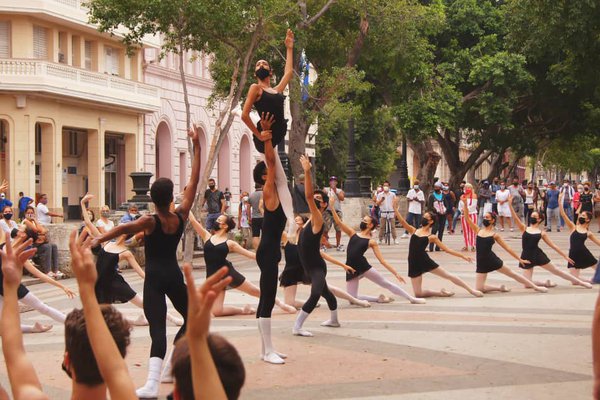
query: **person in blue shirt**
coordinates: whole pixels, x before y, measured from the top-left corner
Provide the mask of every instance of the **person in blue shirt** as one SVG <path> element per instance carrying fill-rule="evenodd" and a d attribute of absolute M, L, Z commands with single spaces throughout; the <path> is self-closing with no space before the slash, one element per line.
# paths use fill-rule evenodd
<path fill-rule="evenodd" d="M 12 207 L 13 203 L 10 200 L 6 199 L 6 196 L 4 192 L 0 193 L 0 209 L 2 210 L 7 206 L 8 206 Z"/>
<path fill-rule="evenodd" d="M 33 199 L 29 197 L 25 196 L 23 192 L 19 192 L 19 200 L 18 202 L 19 214 L 18 216 L 20 220 L 23 220 L 25 216 L 25 211 L 28 205 L 32 204 L 33 203 Z"/>
<path fill-rule="evenodd" d="M 559 190 L 557 190 L 555 182 L 551 182 L 549 186 L 551 187 L 546 191 L 547 205 L 547 230 L 549 233 L 552 229 L 552 222 L 554 218 L 556 221 L 557 231 L 560 232 L 561 228 L 559 221 L 560 214 L 559 213 L 559 206 L 558 202 L 559 196 Z"/>
<path fill-rule="evenodd" d="M 127 212 L 126 213 L 120 220 L 120 224 L 130 222 L 137 220 L 140 216 L 137 205 L 135 203 L 131 203 L 128 208 Z"/>

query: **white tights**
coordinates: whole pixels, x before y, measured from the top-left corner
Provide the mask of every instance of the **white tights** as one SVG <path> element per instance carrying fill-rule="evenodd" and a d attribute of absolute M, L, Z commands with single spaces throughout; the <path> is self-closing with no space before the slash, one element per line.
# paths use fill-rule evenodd
<path fill-rule="evenodd" d="M 49 306 L 44 303 L 38 298 L 30 292 L 28 294 L 19 300 L 21 303 L 33 308 L 40 313 L 48 316 L 56 321 L 64 324 L 65 318 L 66 320 L 66 315 L 58 310 Z M 32 325 L 21 324 L 21 328 L 22 332 L 27 333 L 35 331 Z M 0 314 L 3 307 L 3 296 L 0 296 Z"/>
<path fill-rule="evenodd" d="M 368 279 L 377 285 L 405 298 L 412 302 L 416 300 L 416 298 L 397 285 L 388 280 L 380 273 L 376 269 L 372 267 L 362 275 L 347 282 L 347 290 L 349 294 L 361 300 L 366 300 L 370 302 L 378 302 L 379 297 L 363 295 L 358 295 L 359 281 L 362 277 Z"/>

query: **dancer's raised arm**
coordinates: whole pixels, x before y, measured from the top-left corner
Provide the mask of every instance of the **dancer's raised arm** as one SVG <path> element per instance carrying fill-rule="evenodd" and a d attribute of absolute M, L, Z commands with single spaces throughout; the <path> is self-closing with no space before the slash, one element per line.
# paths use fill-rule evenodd
<path fill-rule="evenodd" d="M 190 210 L 195 200 L 200 172 L 200 147 L 198 129 L 194 124 L 194 127 L 188 131 L 188 137 L 190 137 L 193 144 L 194 152 L 194 156 L 192 164 L 190 179 L 185 187 L 181 203 L 174 212 L 180 213 L 184 221 L 187 219 Z"/>
<path fill-rule="evenodd" d="M 321 251 L 320 253 L 322 257 L 325 261 L 329 262 L 341 267 L 348 272 L 353 273 L 357 272 L 353 268 L 347 265 L 332 257 L 326 253 Z"/>
<path fill-rule="evenodd" d="M 312 226 L 312 230 L 315 234 L 320 231 L 323 225 L 323 220 L 322 213 L 316 205 L 314 197 L 314 190 L 312 180 L 311 170 L 312 166 L 309 159 L 306 155 L 300 155 L 300 162 L 303 168 L 305 177 L 305 197 L 307 201 L 311 215 Z"/>
<path fill-rule="evenodd" d="M 517 214 L 512 205 L 513 196 L 509 196 L 508 201 L 508 205 L 510 209 L 513 219 L 519 230 L 523 233 L 526 229 L 527 228 L 525 224 L 521 221 L 520 216 Z"/>
<path fill-rule="evenodd" d="M 206 230 L 201 222 L 196 219 L 196 218 L 191 211 L 188 216 L 189 220 L 189 221 L 196 232 L 205 243 L 210 237 L 211 233 Z"/>
<path fill-rule="evenodd" d="M 36 249 L 25 250 L 32 243 L 31 239 L 21 244 L 19 239 L 11 243 L 10 236 L 7 232 L 5 236 L 6 240 L 5 248 L 1 251 L 4 295 L 4 302 L 1 320 L 2 340 L 2 347 L 14 400 L 49 399 L 42 391 L 42 387 L 32 363 L 28 358 L 24 347 L 21 329 L 17 292 L 22 276 L 22 264 L 35 253 Z"/>
<path fill-rule="evenodd" d="M 467 222 L 470 227 L 475 233 L 476 234 L 478 233 L 480 229 L 478 225 L 474 223 L 470 217 L 470 216 L 467 204 L 465 200 L 466 200 L 466 196 L 462 195 L 461 198 L 460 202 L 462 203 L 463 207 L 462 209 L 464 218 L 466 218 Z"/>
<path fill-rule="evenodd" d="M 333 212 L 331 213 L 336 224 L 341 228 L 344 233 L 350 237 L 352 237 L 356 232 L 342 221 L 339 217 L 337 213 L 338 212 Z M 336 200 L 333 196 L 329 199 L 329 205 L 332 210 L 333 210 Z"/>
<path fill-rule="evenodd" d="M 558 203 L 559 201 L 559 208 L 560 214 L 563 219 L 569 230 L 570 231 L 576 230 L 576 226 L 567 215 L 564 209 L 563 198 L 564 200 L 564 192 L 561 192 L 559 196 Z"/>
<path fill-rule="evenodd" d="M 89 193 L 85 193 L 87 194 L 82 198 L 80 203 L 82 212 L 82 215 L 85 225 L 89 232 L 92 237 L 98 237 L 102 235 L 102 234 L 98 229 L 91 221 L 89 217 L 87 208 L 86 203 L 90 200 L 95 196 Z"/>
<path fill-rule="evenodd" d="M 508 245 L 502 238 L 500 234 L 494 234 L 494 240 L 503 248 L 514 258 L 522 264 L 530 264 L 530 260 L 525 260 L 519 257 L 519 255 L 511 248 Z"/>
<path fill-rule="evenodd" d="M 294 39 L 294 35 L 291 29 L 288 29 L 286 33 L 285 43 L 286 49 L 286 61 L 285 65 L 284 74 L 281 79 L 279 83 L 274 89 L 279 93 L 283 93 L 293 75 L 293 53 Z"/>
<path fill-rule="evenodd" d="M 407 232 L 408 231 L 411 235 L 412 234 L 418 229 L 408 223 L 402 216 L 398 209 L 398 200 L 396 197 L 393 201 L 393 205 L 394 211 L 396 217 L 403 226 Z"/>

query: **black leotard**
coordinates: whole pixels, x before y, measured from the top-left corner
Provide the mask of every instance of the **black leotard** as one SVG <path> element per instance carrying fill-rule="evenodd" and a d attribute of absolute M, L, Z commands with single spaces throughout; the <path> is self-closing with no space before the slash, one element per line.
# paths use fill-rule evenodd
<path fill-rule="evenodd" d="M 493 236 L 484 237 L 477 234 L 476 239 L 476 273 L 487 273 L 495 271 L 499 269 L 503 266 L 503 262 L 492 250 L 493 245 L 495 244 L 495 240 Z"/>
<path fill-rule="evenodd" d="M 360 237 L 355 233 L 350 239 L 347 248 L 347 254 L 346 265 L 347 265 L 355 269 L 356 273 L 346 272 L 346 281 L 348 281 L 358 277 L 373 267 L 368 262 L 364 255 L 367 250 L 368 251 L 370 239 Z"/>
<path fill-rule="evenodd" d="M 429 236 L 418 236 L 414 233 L 410 238 L 409 244 L 408 263 L 408 273 L 409 277 L 414 278 L 418 277 L 427 272 L 429 272 L 439 267 L 439 265 L 434 260 L 433 261 L 425 251 L 429 242 Z"/>
<path fill-rule="evenodd" d="M 101 248 L 98 252 L 98 257 L 96 263 L 96 268 L 98 276 L 95 287 L 95 292 L 98 302 L 101 304 L 126 303 L 135 297 L 136 293 L 118 271 L 119 253 L 110 253 Z"/>
<path fill-rule="evenodd" d="M 302 307 L 302 310 L 307 313 L 311 313 L 316 306 L 321 295 L 326 299 L 329 309 L 333 310 L 337 309 L 337 301 L 334 295 L 330 292 L 326 282 L 327 266 L 320 253 L 320 242 L 324 228 L 324 224 L 316 235 L 312 230 L 312 221 L 309 221 L 302 230 L 299 237 L 298 246 L 298 251 L 302 265 L 311 281 L 311 293 L 309 298 Z"/>
<path fill-rule="evenodd" d="M 270 318 L 275 302 L 277 287 L 278 265 L 281 259 L 281 238 L 287 219 L 280 203 L 277 208 L 272 212 L 265 207 L 264 211 L 261 240 L 256 253 L 256 258 L 258 266 L 261 271 L 260 282 L 260 298 L 257 310 L 257 318 Z"/>
<path fill-rule="evenodd" d="M 227 286 L 230 288 L 236 288 L 242 284 L 246 278 L 234 268 L 231 262 L 226 259 L 229 252 L 227 241 L 222 242 L 216 245 L 212 241 L 212 236 L 205 242 L 204 249 L 204 257 L 206 265 L 206 276 L 207 278 L 214 274 L 223 266 L 227 266 L 229 270 L 227 276 L 232 276 L 232 282 Z"/>
<path fill-rule="evenodd" d="M 522 250 L 521 257 L 522 259 L 530 261 L 530 264 L 524 264 L 520 263 L 519 267 L 523 269 L 529 269 L 535 266 L 541 266 L 550 263 L 550 260 L 547 256 L 539 247 L 539 242 L 542 237 L 541 233 L 532 234 L 524 230 L 522 237 Z"/>
<path fill-rule="evenodd" d="M 168 234 L 163 231 L 159 215 L 153 215 L 155 222 L 155 227 L 152 233 L 145 236 L 145 242 L 146 276 L 144 282 L 143 303 L 145 315 L 148 321 L 151 338 L 151 357 L 164 358 L 167 346 L 166 337 L 166 315 L 167 309 L 165 295 L 169 297 L 174 307 L 184 317 L 184 323 L 175 336 L 175 341 L 185 333 L 187 317 L 187 289 L 177 259 L 176 251 L 183 232 L 184 225 L 182 216 L 176 211 L 179 222 L 179 226 L 175 233 Z"/>
<path fill-rule="evenodd" d="M 298 250 L 298 246 L 288 241 L 284 247 L 285 259 L 286 264 L 280 276 L 280 286 L 285 287 L 296 285 L 301 283 L 306 284 L 310 284 L 310 279 L 304 270 L 300 261 Z"/>
<path fill-rule="evenodd" d="M 275 148 L 284 138 L 287 131 L 287 120 L 284 116 L 284 106 L 285 96 L 280 93 L 270 93 L 264 90 L 263 89 L 260 99 L 254 103 L 254 105 L 259 114 L 265 113 L 269 113 L 274 116 L 274 122 L 271 128 L 272 134 L 272 144 Z M 252 137 L 257 151 L 264 154 L 264 142 L 262 142 L 255 136 Z M 261 131 L 260 121 L 257 124 L 257 129 Z"/>
<path fill-rule="evenodd" d="M 570 241 L 569 258 L 575 261 L 575 265 L 568 264 L 568 268 L 573 268 L 582 269 L 594 266 L 598 261 L 592 254 L 586 246 L 585 242 L 588 236 L 587 233 L 581 233 L 574 229 L 570 236 Z"/>

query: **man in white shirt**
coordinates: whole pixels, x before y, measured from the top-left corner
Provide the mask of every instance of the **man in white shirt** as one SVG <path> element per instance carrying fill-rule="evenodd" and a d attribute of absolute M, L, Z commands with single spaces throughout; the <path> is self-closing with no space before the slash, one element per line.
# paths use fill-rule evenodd
<path fill-rule="evenodd" d="M 325 188 L 324 191 L 330 199 L 335 199 L 334 210 L 329 206 L 323 214 L 325 228 L 323 234 L 323 243 L 326 248 L 330 248 L 328 233 L 332 226 L 334 227 L 336 234 L 336 249 L 343 252 L 344 248 L 341 244 L 341 227 L 337 224 L 333 218 L 332 213 L 336 212 L 339 217 L 343 220 L 343 216 L 341 206 L 341 202 L 343 202 L 345 198 L 345 194 L 343 190 L 336 187 L 338 183 L 337 177 L 333 176 L 329 180 L 329 187 Z"/>
<path fill-rule="evenodd" d="M 380 212 L 381 216 L 380 220 L 379 239 L 380 243 L 382 243 L 384 238 L 385 232 L 386 219 L 389 220 L 391 229 L 391 234 L 393 238 L 394 244 L 397 244 L 397 237 L 395 225 L 395 217 L 393 205 L 394 200 L 396 197 L 394 193 L 390 191 L 390 185 L 387 180 L 383 185 L 383 191 L 377 195 L 377 199 L 376 203 L 380 208 Z"/>
<path fill-rule="evenodd" d="M 575 195 L 575 189 L 571 185 L 569 179 L 564 179 L 563 185 L 558 192 L 563 195 L 563 204 L 564 210 L 570 220 L 573 221 L 573 206 L 572 208 L 574 193 Z M 560 219 L 560 224 L 559 229 L 564 229 L 565 222 L 561 214 Z"/>
<path fill-rule="evenodd" d="M 422 211 L 423 204 L 425 203 L 424 193 L 419 187 L 419 181 L 415 180 L 413 188 L 408 191 L 407 196 L 408 207 L 407 222 L 413 226 L 418 227 L 421 225 Z M 405 230 L 404 235 L 403 233 L 402 238 L 407 238 L 409 233 Z"/>
<path fill-rule="evenodd" d="M 47 194 L 42 194 L 39 199 L 39 202 L 36 207 L 37 220 L 44 225 L 51 224 L 52 220 L 51 221 L 51 217 L 64 218 L 62 214 L 59 214 L 50 212 L 46 205 L 48 201 Z"/>

